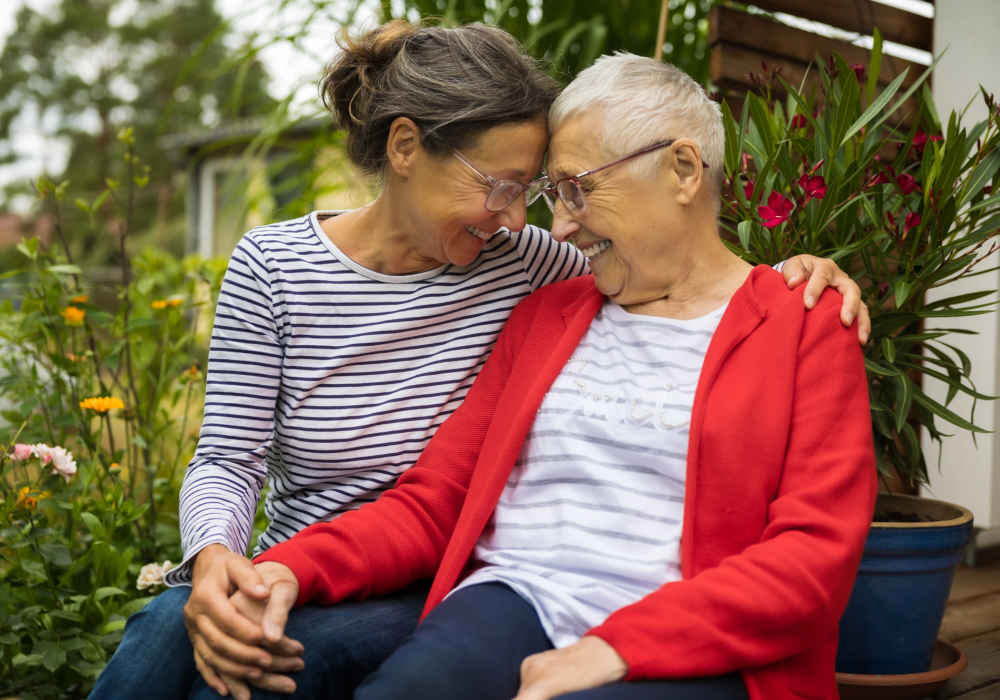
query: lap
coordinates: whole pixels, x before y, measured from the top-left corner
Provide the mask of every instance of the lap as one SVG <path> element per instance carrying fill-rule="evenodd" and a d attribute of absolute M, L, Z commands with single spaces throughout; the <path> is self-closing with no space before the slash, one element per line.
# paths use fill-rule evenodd
<path fill-rule="evenodd" d="M 524 657 L 553 648 L 532 606 L 505 584 L 487 583 L 460 589 L 449 596 L 429 614 L 416 631 L 357 689 L 356 700 L 389 700 L 405 697 L 409 700 L 464 700 L 473 696 L 479 700 L 509 700 L 516 695 L 520 684 L 520 666 Z M 710 678 L 621 682 L 559 696 L 559 700 L 747 700 L 747 692 L 739 673 Z"/>

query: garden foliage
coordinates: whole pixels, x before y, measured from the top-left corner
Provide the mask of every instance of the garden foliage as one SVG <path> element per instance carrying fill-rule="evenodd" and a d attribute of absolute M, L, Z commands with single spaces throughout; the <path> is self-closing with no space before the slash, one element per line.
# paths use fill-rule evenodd
<path fill-rule="evenodd" d="M 876 81 L 882 57 L 877 30 L 870 66 L 849 66 L 839 58 L 819 68 L 811 87 L 789 85 L 772 72 L 759 81 L 766 94 L 749 94 L 738 117 L 724 105 L 727 181 L 732 190 L 721 214 L 733 248 L 754 262 L 781 260 L 802 252 L 832 258 L 860 284 L 872 318 L 872 337 L 865 349 L 876 451 L 880 474 L 897 474 L 908 484 L 926 483 L 928 476 L 918 431 L 940 441 L 948 424 L 964 431 L 983 432 L 977 425 L 948 405 L 960 391 L 976 400 L 993 399 L 975 390 L 968 356 L 952 343 L 956 334 L 970 331 L 947 327 L 949 318 L 990 313 L 997 308 L 987 277 L 974 291 L 950 293 L 947 284 L 992 271 L 986 263 L 997 249 L 1000 220 L 1000 107 L 991 94 L 981 93 L 989 116 L 978 124 L 963 128 L 957 113 L 941 123 L 925 81 L 930 69 L 907 86 L 905 73 L 880 90 Z M 922 377 L 946 383 L 947 399 L 942 403 L 925 392 Z M 772 89 L 788 96 L 777 100 Z"/>
<path fill-rule="evenodd" d="M 126 616 L 142 607 L 158 581 L 150 564 L 180 557 L 176 499 L 184 468 L 192 453 L 201 417 L 207 324 L 223 269 L 220 263 L 177 258 L 151 249 L 133 256 L 127 247 L 135 196 L 149 181 L 134 155 L 132 135 L 126 129 L 118 140 L 125 159 L 121 178 L 109 181 L 95 201 L 71 200 L 66 185 L 40 179 L 38 193 L 57 216 L 58 245 L 48 250 L 33 238 L 18 246 L 24 266 L 3 275 L 14 293 L 0 305 L 0 611 L 0 697 L 47 698 L 84 696 L 120 639 Z M 85 225 L 114 240 L 122 252 L 114 280 L 93 280 L 74 264 L 65 241 Z"/>

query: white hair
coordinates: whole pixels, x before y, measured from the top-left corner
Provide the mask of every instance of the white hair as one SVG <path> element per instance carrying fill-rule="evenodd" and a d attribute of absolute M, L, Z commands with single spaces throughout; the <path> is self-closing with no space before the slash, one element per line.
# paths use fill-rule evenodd
<path fill-rule="evenodd" d="M 552 134 L 570 117 L 597 108 L 603 111 L 603 133 L 595 134 L 602 149 L 611 157 L 624 155 L 662 139 L 687 137 L 697 142 L 703 159 L 709 166 L 708 182 L 714 183 L 716 194 L 721 186 L 724 167 L 725 136 L 719 105 L 708 97 L 703 88 L 684 72 L 672 65 L 624 52 L 597 58 L 594 64 L 580 72 L 555 101 L 549 110 L 549 127 Z M 644 156 L 631 163 L 635 172 L 650 171 L 657 161 Z"/>

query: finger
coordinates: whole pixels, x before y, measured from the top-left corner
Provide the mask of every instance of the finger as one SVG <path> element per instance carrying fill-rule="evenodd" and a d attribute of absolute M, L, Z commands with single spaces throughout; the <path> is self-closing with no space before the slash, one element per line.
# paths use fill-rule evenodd
<path fill-rule="evenodd" d="M 269 595 L 270 590 L 251 561 L 242 557 L 238 558 L 234 557 L 226 560 L 227 573 L 231 582 L 242 592 L 249 597 L 259 600 L 265 599 Z"/>
<path fill-rule="evenodd" d="M 849 327 L 855 320 L 862 305 L 860 292 L 860 288 L 851 280 L 845 275 L 841 281 L 835 281 L 834 285 L 839 292 L 843 295 L 843 300 L 841 308 L 840 317 L 842 322 L 845 327 Z"/>
<path fill-rule="evenodd" d="M 239 679 L 224 675 L 223 679 L 227 686 L 232 696 L 236 700 L 251 700 L 251 691 L 249 686 L 241 680 Z"/>
<path fill-rule="evenodd" d="M 251 681 L 252 685 L 258 688 L 271 691 L 289 694 L 294 693 L 296 689 L 296 685 L 293 679 L 287 675 L 268 673 L 255 680 Z"/>
<path fill-rule="evenodd" d="M 206 684 L 222 696 L 228 695 L 228 689 L 226 685 L 219 675 L 203 659 L 199 652 L 195 649 L 194 658 L 196 667 Z"/>
<path fill-rule="evenodd" d="M 284 655 L 282 656 L 274 655 L 271 663 L 267 668 L 262 676 L 268 674 L 265 672 L 286 673 L 296 672 L 302 670 L 305 666 L 304 660 L 300 656 L 294 655 Z"/>
<path fill-rule="evenodd" d="M 808 280 L 804 294 L 804 302 L 807 308 L 813 309 L 823 290 L 830 284 L 830 280 L 826 272 L 818 268 L 814 268 Z"/>
<path fill-rule="evenodd" d="M 862 302 L 858 314 L 858 330 L 859 340 L 861 344 L 867 344 L 869 340 L 871 332 L 871 323 L 870 314 L 867 306 Z"/>
<path fill-rule="evenodd" d="M 211 624 L 213 629 L 220 630 L 225 635 L 246 645 L 256 646 L 265 638 L 261 627 L 248 618 L 237 608 L 226 593 L 213 593 L 209 595 L 202 595 L 195 605 L 190 602 L 184 607 L 185 621 L 192 641 L 196 635 L 207 635 L 207 624 Z"/>
<path fill-rule="evenodd" d="M 804 256 L 796 256 L 784 262 L 781 268 L 781 272 L 789 289 L 793 289 L 807 279 L 808 271 L 801 258 Z"/>
<path fill-rule="evenodd" d="M 269 666 L 272 660 L 271 655 L 262 648 L 243 644 L 223 634 L 207 619 L 203 625 L 204 634 L 192 638 L 192 642 L 205 661 L 219 670 L 240 677 L 249 677 L 261 674 L 261 668 Z"/>
<path fill-rule="evenodd" d="M 273 584 L 262 622 L 262 626 L 265 637 L 268 641 L 277 642 L 282 638 L 289 613 L 296 600 L 297 592 L 294 587 L 286 583 L 280 582 Z"/>

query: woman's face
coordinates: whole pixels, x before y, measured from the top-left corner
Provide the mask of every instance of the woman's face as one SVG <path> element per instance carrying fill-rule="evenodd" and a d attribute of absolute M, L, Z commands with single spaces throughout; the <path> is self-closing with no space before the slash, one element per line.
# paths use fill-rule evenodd
<path fill-rule="evenodd" d="M 421 148 L 420 156 L 415 163 L 409 197 L 422 255 L 438 263 L 448 263 L 463 266 L 473 262 L 489 238 L 503 226 L 515 232 L 521 230 L 526 224 L 526 208 L 524 196 L 519 196 L 501 212 L 490 212 L 485 205 L 491 186 L 452 153 L 434 155 Z M 547 131 L 544 119 L 500 125 L 483 132 L 471 145 L 462 148 L 461 153 L 478 171 L 493 178 L 511 180 L 526 184 L 536 177 L 540 169 L 547 142 Z"/>

